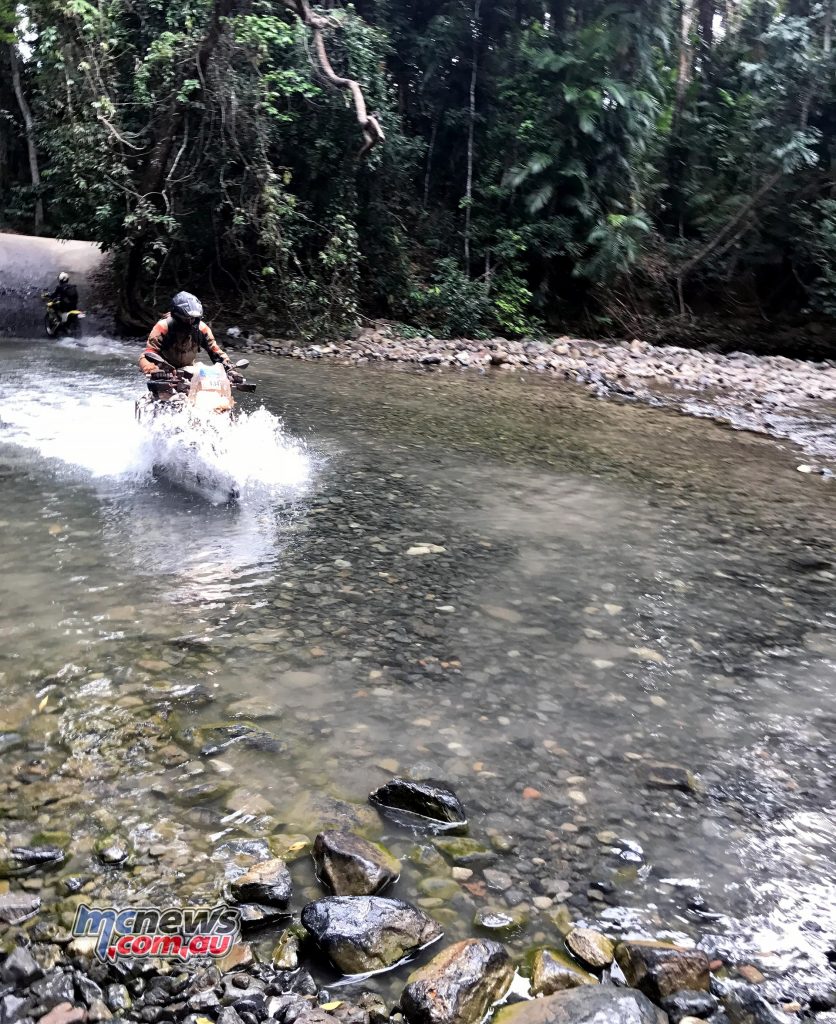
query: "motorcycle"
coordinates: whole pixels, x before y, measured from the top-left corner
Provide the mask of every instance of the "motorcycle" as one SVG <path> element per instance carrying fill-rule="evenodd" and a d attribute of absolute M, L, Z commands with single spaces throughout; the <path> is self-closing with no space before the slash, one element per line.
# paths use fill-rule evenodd
<path fill-rule="evenodd" d="M 42 293 L 42 297 L 46 302 L 47 311 L 45 318 L 45 327 L 47 336 L 52 338 L 64 335 L 77 338 L 81 336 L 81 321 L 86 315 L 83 311 L 75 309 L 67 311 L 61 311 L 57 309 L 57 302 L 49 298 L 48 293 Z"/>
<path fill-rule="evenodd" d="M 235 419 L 236 406 L 232 391 L 251 393 L 257 388 L 238 374 L 231 380 L 222 364 L 207 365 L 200 363 L 177 369 L 156 353 L 146 352 L 144 357 L 159 367 L 147 380 L 148 393 L 134 403 L 136 420 L 152 430 L 158 442 L 160 459 L 154 466 L 155 475 L 166 477 L 176 484 L 217 500 L 235 500 L 239 494 L 231 473 L 223 467 L 227 426 Z M 245 369 L 250 363 L 243 358 L 234 365 L 236 372 Z"/>

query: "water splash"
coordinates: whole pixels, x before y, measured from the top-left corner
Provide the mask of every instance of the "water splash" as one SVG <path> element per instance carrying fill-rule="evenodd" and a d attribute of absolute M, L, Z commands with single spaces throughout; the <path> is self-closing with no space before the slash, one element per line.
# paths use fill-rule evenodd
<path fill-rule="evenodd" d="M 287 434 L 280 419 L 263 408 L 248 412 L 239 409 L 235 419 L 214 415 L 205 420 L 194 414 L 157 418 L 149 424 L 137 423 L 134 407 L 141 383 L 131 366 L 119 377 L 106 380 L 95 372 L 63 371 L 53 365 L 37 377 L 13 370 L 0 384 L 0 440 L 34 452 L 61 465 L 65 471 L 140 485 L 160 474 L 172 484 L 194 490 L 213 501 L 226 499 L 231 494 L 288 500 L 306 490 L 317 462 L 303 442 Z"/>

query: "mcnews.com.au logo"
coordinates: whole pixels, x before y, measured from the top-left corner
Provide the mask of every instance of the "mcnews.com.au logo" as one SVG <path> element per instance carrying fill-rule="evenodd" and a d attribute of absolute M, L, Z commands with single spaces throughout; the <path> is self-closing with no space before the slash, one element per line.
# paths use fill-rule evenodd
<path fill-rule="evenodd" d="M 112 962 L 121 958 L 143 958 L 154 957 L 188 959 L 194 957 L 222 957 L 229 953 L 240 931 L 240 912 L 225 906 L 210 908 L 173 908 L 162 910 L 149 907 L 128 908 L 121 910 L 113 908 L 92 908 L 83 904 L 78 907 L 71 934 L 78 938 L 96 938 L 95 953 L 100 960 Z"/>

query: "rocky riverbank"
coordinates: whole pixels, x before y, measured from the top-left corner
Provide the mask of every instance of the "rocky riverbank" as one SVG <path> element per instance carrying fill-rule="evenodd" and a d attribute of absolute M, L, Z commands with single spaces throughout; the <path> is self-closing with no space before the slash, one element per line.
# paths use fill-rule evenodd
<path fill-rule="evenodd" d="M 498 373 L 539 373 L 579 383 L 597 396 L 644 402 L 715 420 L 740 428 L 794 441 L 814 458 L 836 458 L 836 361 L 814 362 L 777 356 L 759 356 L 742 352 L 727 354 L 668 346 L 654 346 L 637 339 L 616 343 L 562 337 L 546 341 L 495 339 L 479 341 L 457 339 L 403 338 L 392 327 L 384 324 L 359 330 L 354 338 L 331 344 L 309 345 L 231 330 L 231 344 L 258 352 L 307 360 L 330 358 L 355 365 L 390 362 L 412 364 L 428 369 L 443 368 Z M 829 467 L 811 467 L 830 475 Z"/>
<path fill-rule="evenodd" d="M 0 969 L 0 1021 L 4 1024 L 79 1024 L 83 1022 L 136 1021 L 142 1024 L 258 1024 L 267 1020 L 287 1024 L 478 1024 L 492 1014 L 495 1024 L 719 1024 L 774 1024 L 796 1018 L 833 1024 L 836 993 L 809 995 L 803 1005 L 767 983 L 754 966 L 724 961 L 709 938 L 693 947 L 626 936 L 609 936 L 575 921 L 568 905 L 555 906 L 550 941 L 513 954 L 502 941 L 518 929 L 513 913 L 491 912 L 475 919 L 477 934 L 450 944 L 440 917 L 446 899 L 422 900 L 423 907 L 380 894 L 399 879 L 401 863 L 389 850 L 346 828 L 323 831 L 312 842 L 284 843 L 283 855 L 228 863 L 224 882 L 213 898 L 239 917 L 241 933 L 220 959 L 96 958 L 97 934 L 82 934 L 70 925 L 81 907 L 115 905 L 113 874 L 132 870 L 138 850 L 119 835 L 102 837 L 90 854 L 110 880 L 98 899 L 95 875 L 63 877 L 64 898 L 53 908 L 41 903 L 39 879 L 67 861 L 67 842 L 58 832 L 42 832 L 27 845 L 4 848 L 0 872 L 7 880 L 0 891 L 0 931 L 6 953 Z M 488 851 L 473 839 L 456 837 L 469 829 L 465 808 L 456 794 L 442 782 L 394 778 L 370 794 L 370 802 L 382 816 L 411 829 L 419 842 L 443 851 L 455 863 L 449 887 L 473 886 L 474 892 L 496 883 L 499 872 L 483 866 Z M 285 858 L 311 850 L 320 893 L 304 890 L 308 899 L 297 916 L 293 908 L 294 884 Z M 419 957 L 423 961 L 389 1001 L 368 984 L 370 976 L 396 969 Z M 165 934 L 161 920 L 139 934 Z M 322 984 L 323 962 L 333 981 Z M 319 983 L 311 972 L 319 964 Z"/>

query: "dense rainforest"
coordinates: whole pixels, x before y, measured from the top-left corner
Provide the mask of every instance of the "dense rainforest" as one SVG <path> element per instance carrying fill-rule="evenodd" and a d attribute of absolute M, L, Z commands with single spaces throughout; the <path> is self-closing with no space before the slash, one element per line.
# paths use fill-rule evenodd
<path fill-rule="evenodd" d="M 833 0 L 367 0 L 311 6 L 306 0 L 0 0 L 0 227 L 98 240 L 111 252 L 122 318 L 137 324 L 176 287 L 187 287 L 240 320 L 305 337 L 339 335 L 367 317 L 384 317 L 440 335 L 527 334 L 582 326 L 589 334 L 670 338 L 708 322 L 765 325 L 790 318 L 815 322 L 820 334 L 836 310 L 836 198 L 833 159 L 836 119 Z"/>

